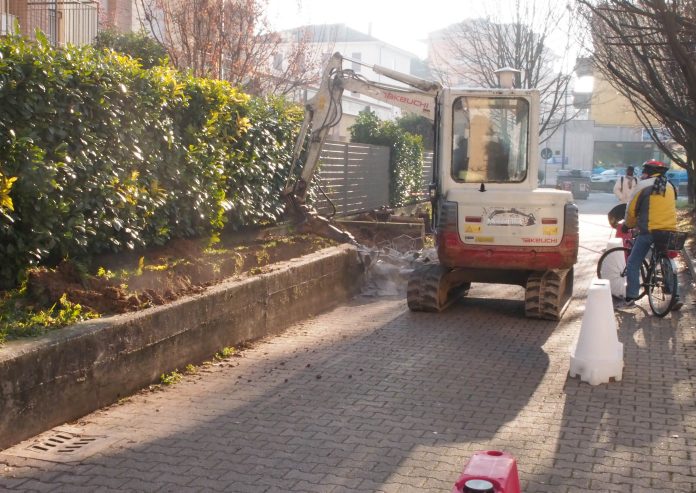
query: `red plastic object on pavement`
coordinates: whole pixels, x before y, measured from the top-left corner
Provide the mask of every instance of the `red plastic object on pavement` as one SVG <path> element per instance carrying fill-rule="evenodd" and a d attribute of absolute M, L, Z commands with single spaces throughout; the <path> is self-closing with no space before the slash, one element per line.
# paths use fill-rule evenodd
<path fill-rule="evenodd" d="M 516 462 L 513 456 L 505 452 L 490 450 L 475 453 L 465 466 L 462 475 L 455 485 L 451 493 L 520 493 L 520 487 Z"/>

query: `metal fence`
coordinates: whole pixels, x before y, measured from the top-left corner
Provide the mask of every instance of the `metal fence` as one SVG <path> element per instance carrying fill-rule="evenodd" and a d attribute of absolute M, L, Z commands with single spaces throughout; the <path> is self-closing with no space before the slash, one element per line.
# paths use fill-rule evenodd
<path fill-rule="evenodd" d="M 320 160 L 321 164 L 317 179 L 331 201 L 320 195 L 316 204 L 318 212 L 323 215 L 332 215 L 334 211 L 331 202 L 336 210 L 336 215 L 349 215 L 372 210 L 389 204 L 389 161 L 390 151 L 389 147 L 329 141 L 324 144 Z M 424 157 L 424 166 L 421 190 L 425 195 L 432 178 L 433 152 L 425 152 Z"/>
<path fill-rule="evenodd" d="M 337 215 L 347 215 L 374 209 L 387 204 L 389 200 L 389 148 L 385 147 L 363 144 L 335 142 L 328 142 L 324 145 L 321 155 L 321 164 L 318 175 L 318 180 L 321 186 L 335 207 Z M 330 215 L 334 212 L 331 204 L 321 195 L 316 203 L 317 211 L 324 215 Z"/>
<path fill-rule="evenodd" d="M 10 13 L 10 4 L 9 0 L 0 0 L 0 36 L 8 34 L 12 32 L 14 23 L 16 17 Z"/>
<path fill-rule="evenodd" d="M 15 22 L 19 24 L 21 34 L 31 39 L 36 39 L 37 30 L 42 32 L 53 46 L 64 46 L 68 44 L 81 45 L 89 44 L 93 42 L 98 32 L 98 1 L 88 0 L 0 0 L 0 35 L 6 35 L 14 32 Z"/>

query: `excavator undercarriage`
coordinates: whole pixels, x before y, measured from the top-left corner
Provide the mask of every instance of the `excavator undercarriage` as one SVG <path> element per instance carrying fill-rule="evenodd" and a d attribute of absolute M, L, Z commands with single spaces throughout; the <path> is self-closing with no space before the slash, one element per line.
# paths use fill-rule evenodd
<path fill-rule="evenodd" d="M 445 309 L 460 297 L 467 295 L 472 282 L 496 282 L 508 284 L 517 284 L 525 287 L 525 313 L 526 317 L 554 320 L 560 320 L 572 296 L 574 269 L 563 269 L 544 271 L 521 272 L 518 276 L 510 277 L 510 272 L 497 279 L 488 272 L 484 280 L 481 276 L 482 272 L 470 269 L 452 269 L 436 263 L 418 266 L 409 278 L 407 293 L 408 308 L 413 311 L 439 312 Z"/>

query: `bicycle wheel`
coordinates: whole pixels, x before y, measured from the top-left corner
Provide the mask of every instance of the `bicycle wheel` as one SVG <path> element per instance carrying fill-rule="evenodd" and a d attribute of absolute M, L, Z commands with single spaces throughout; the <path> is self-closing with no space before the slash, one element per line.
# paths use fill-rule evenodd
<path fill-rule="evenodd" d="M 664 254 L 658 254 L 655 261 L 654 270 L 652 270 L 646 284 L 647 284 L 649 304 L 653 313 L 659 317 L 664 317 L 670 311 L 676 300 L 675 295 L 677 292 L 677 276 L 672 263 L 671 259 Z"/>
<path fill-rule="evenodd" d="M 630 253 L 630 249 L 625 247 L 615 247 L 606 251 L 601 255 L 597 265 L 597 277 L 601 279 L 609 280 L 611 295 L 617 298 L 624 298 L 626 291 L 626 261 Z M 641 286 L 638 298 L 642 297 L 645 293 L 644 289 L 646 273 L 648 269 L 648 263 L 644 260 L 641 266 L 640 277 Z"/>

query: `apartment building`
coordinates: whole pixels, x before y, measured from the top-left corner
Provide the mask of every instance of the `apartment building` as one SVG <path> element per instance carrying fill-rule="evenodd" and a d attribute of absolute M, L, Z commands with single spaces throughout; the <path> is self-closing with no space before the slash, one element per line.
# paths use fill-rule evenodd
<path fill-rule="evenodd" d="M 636 166 L 649 159 L 669 160 L 653 141 L 639 120 L 627 99 L 607 80 L 598 71 L 594 70 L 591 58 L 580 58 L 576 65 L 576 75 L 580 78 L 588 78 L 592 80 L 591 91 L 576 94 L 576 106 L 587 108 L 586 118 L 572 121 L 567 124 L 564 132 L 560 130 L 547 141 L 546 146 L 553 150 L 555 158 L 546 163 L 556 169 L 561 164 L 560 155 L 565 154 L 565 167 L 587 170 L 597 167 L 609 168 L 630 165 Z"/>
<path fill-rule="evenodd" d="M 53 46 L 64 46 L 68 44 L 82 45 L 91 43 L 97 35 L 98 29 L 98 23 L 99 3 L 94 0 L 0 0 L 0 35 L 6 35 L 14 32 L 17 25 L 21 34 L 31 39 L 35 39 L 37 30 L 42 31 Z"/>
<path fill-rule="evenodd" d="M 142 26 L 140 20 L 140 13 L 141 9 L 138 6 L 138 0 L 98 0 L 100 12 L 100 26 L 103 28 L 112 28 L 123 33 L 140 30 Z"/>

